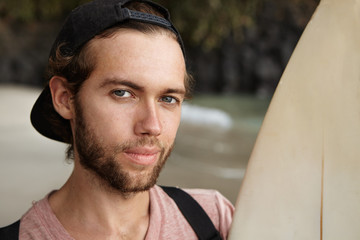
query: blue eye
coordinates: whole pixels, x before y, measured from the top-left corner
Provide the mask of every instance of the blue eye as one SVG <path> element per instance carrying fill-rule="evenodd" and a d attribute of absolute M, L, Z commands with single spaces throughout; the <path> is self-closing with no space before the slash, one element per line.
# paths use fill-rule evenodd
<path fill-rule="evenodd" d="M 124 90 L 114 90 L 113 93 L 115 95 L 118 97 L 130 97 L 131 95 L 132 94 L 128 91 Z"/>
<path fill-rule="evenodd" d="M 173 97 L 167 96 L 164 97 L 163 97 L 160 99 L 164 102 L 169 103 L 176 103 L 177 101 L 178 100 Z"/>

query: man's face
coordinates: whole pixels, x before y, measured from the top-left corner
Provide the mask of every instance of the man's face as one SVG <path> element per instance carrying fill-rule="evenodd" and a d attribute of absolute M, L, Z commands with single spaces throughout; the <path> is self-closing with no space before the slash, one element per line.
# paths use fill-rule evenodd
<path fill-rule="evenodd" d="M 96 59 L 96 67 L 89 77 L 83 84 L 75 100 L 76 117 L 72 122 L 75 139 L 75 157 L 79 159 L 82 166 L 96 173 L 96 175 L 114 189 L 124 193 L 142 191 L 148 189 L 155 184 L 161 169 L 171 151 L 180 121 L 181 107 L 185 92 L 184 82 L 185 66 L 183 55 L 180 46 L 176 40 L 164 34 L 154 34 L 148 35 L 132 30 L 123 29 L 111 38 L 93 40 L 89 46 Z"/>

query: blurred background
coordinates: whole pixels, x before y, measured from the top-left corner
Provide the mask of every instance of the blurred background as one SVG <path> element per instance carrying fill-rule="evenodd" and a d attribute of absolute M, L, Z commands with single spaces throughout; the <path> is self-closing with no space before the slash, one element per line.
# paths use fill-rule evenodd
<path fill-rule="evenodd" d="M 185 44 L 189 69 L 196 81 L 193 99 L 184 104 L 182 119 L 174 151 L 160 177 L 159 184 L 195 188 L 210 188 L 218 190 L 234 204 L 258 132 L 274 91 L 301 34 L 320 0 L 179 0 L 158 0 L 170 10 L 172 19 L 181 33 Z M 46 80 L 43 76 L 50 48 L 65 17 L 75 6 L 88 1 L 80 0 L 0 0 L 0 227 L 18 219 L 31 206 L 31 202 L 40 199 L 51 190 L 60 188 L 72 171 L 72 164 L 65 161 L 64 153 L 66 145 L 41 137 L 31 126 L 29 119 L 31 108 Z"/>

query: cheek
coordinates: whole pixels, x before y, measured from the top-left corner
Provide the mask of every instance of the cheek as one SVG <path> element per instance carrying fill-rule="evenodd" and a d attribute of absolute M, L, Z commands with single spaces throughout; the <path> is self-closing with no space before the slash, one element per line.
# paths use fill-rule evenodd
<path fill-rule="evenodd" d="M 171 141 L 171 143 L 175 139 L 180 122 L 181 116 L 181 111 L 177 111 L 171 114 L 165 114 L 167 115 L 163 116 L 162 121 L 163 135 L 167 135 L 165 136 L 167 137 L 169 142 Z"/>
<path fill-rule="evenodd" d="M 118 108 L 116 109 L 112 109 L 109 107 L 98 106 L 94 106 L 91 110 L 89 109 L 88 113 L 89 125 L 93 130 L 95 134 L 101 141 L 109 144 L 114 142 L 118 142 L 125 139 L 130 137 L 131 133 L 132 127 L 131 119 L 133 118 L 130 112 L 126 112 L 123 110 Z"/>
<path fill-rule="evenodd" d="M 105 120 L 105 127 L 107 135 L 110 139 L 114 140 L 119 141 L 126 139 L 130 139 L 132 138 L 133 128 L 133 121 L 134 117 L 133 112 L 132 112 L 127 109 L 118 109 L 108 112 L 107 116 Z"/>

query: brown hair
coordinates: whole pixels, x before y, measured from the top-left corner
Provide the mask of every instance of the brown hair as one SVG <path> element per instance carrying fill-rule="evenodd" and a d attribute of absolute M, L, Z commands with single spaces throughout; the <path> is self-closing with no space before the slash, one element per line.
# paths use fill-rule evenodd
<path fill-rule="evenodd" d="M 46 74 L 48 79 L 54 76 L 60 76 L 66 78 L 68 82 L 68 88 L 75 98 L 83 83 L 90 75 L 95 68 L 96 64 L 96 58 L 92 57 L 92 52 L 89 46 L 94 39 L 105 38 L 110 38 L 120 29 L 127 28 L 136 30 L 146 34 L 157 33 L 167 34 L 167 35 L 176 39 L 176 35 L 172 31 L 156 25 L 129 20 L 129 21 L 118 24 L 107 29 L 82 46 L 73 56 L 64 56 L 60 51 L 62 44 L 57 47 L 55 56 L 49 58 Z M 70 144 L 67 151 L 67 158 L 69 159 L 73 158 L 73 137 L 69 121 L 59 117 L 56 112 L 57 116 L 47 116 L 53 127 L 53 130 L 61 136 L 65 142 Z M 136 2 L 130 2 L 125 5 L 128 9 L 148 13 L 162 17 L 164 17 L 157 9 L 148 4 Z M 190 98 L 194 81 L 191 75 L 186 71 L 184 82 L 186 93 L 186 98 Z M 49 108 L 52 108 L 52 102 L 49 102 Z"/>

